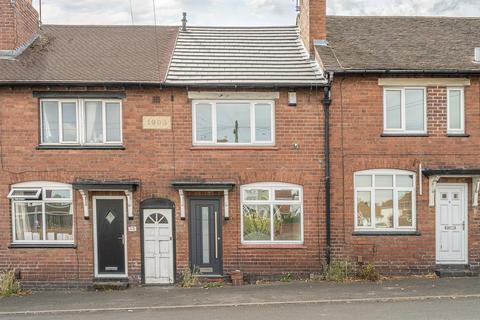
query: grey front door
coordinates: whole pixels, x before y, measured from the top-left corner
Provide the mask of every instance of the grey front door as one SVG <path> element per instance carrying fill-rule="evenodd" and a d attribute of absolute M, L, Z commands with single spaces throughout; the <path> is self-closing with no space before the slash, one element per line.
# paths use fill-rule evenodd
<path fill-rule="evenodd" d="M 112 276 L 120 276 L 126 274 L 125 256 L 125 239 L 124 198 L 110 198 L 95 198 L 96 218 L 96 255 L 97 260 L 96 267 L 96 275 L 101 277 Z"/>
<path fill-rule="evenodd" d="M 221 230 L 222 224 L 219 199 L 191 199 L 190 204 L 190 262 L 192 267 L 198 268 L 201 274 L 212 275 L 222 275 L 222 247 Z"/>

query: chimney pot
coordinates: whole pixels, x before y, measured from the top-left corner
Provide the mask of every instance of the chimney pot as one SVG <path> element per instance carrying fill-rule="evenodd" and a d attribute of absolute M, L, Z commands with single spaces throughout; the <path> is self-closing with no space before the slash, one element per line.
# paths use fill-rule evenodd
<path fill-rule="evenodd" d="M 183 12 L 182 25 L 182 31 L 187 31 L 187 21 L 188 23 L 187 17 L 187 13 L 185 12 Z"/>

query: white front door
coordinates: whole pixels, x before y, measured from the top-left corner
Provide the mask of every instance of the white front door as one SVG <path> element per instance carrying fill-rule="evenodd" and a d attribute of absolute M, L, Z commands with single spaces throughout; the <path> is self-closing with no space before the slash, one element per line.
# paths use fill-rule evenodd
<path fill-rule="evenodd" d="M 467 253 L 468 243 L 467 197 L 467 184 L 438 184 L 436 194 L 436 240 L 437 264 L 464 264 L 468 263 Z"/>
<path fill-rule="evenodd" d="M 172 217 L 172 209 L 145 209 L 144 214 L 144 253 L 145 283 L 150 284 L 169 284 L 174 282 L 173 250 Z"/>

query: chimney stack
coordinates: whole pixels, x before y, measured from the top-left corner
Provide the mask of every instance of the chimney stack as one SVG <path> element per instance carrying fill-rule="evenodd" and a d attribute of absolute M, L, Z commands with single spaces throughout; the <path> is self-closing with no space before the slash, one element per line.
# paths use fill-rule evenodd
<path fill-rule="evenodd" d="M 299 11 L 299 15 L 297 19 L 297 24 L 300 30 L 301 37 L 305 46 L 312 56 L 315 52 L 314 45 L 314 40 L 326 40 L 327 35 L 326 16 L 326 4 L 327 0 L 298 0 L 299 2 L 298 9 Z"/>
<path fill-rule="evenodd" d="M 0 0 L 0 58 L 13 58 L 19 54 L 35 40 L 38 35 L 39 25 L 39 16 L 32 4 L 32 0 Z"/>

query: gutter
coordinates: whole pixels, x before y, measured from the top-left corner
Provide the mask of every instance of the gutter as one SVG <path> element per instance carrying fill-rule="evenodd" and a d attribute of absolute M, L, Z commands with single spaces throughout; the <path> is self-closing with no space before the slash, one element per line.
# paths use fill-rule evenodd
<path fill-rule="evenodd" d="M 463 75 L 461 74 L 470 75 L 480 75 L 480 70 L 429 70 L 425 69 L 419 70 L 413 70 L 391 69 L 343 69 L 341 70 L 336 70 L 335 73 L 340 75 L 357 74 L 424 74 L 455 75 Z"/>
<path fill-rule="evenodd" d="M 322 102 L 324 113 L 324 152 L 325 174 L 325 204 L 326 232 L 326 247 L 325 256 L 327 267 L 331 261 L 331 187 L 330 164 L 330 108 L 332 100 L 331 99 L 331 88 L 330 84 L 324 87 L 324 97 Z"/>

